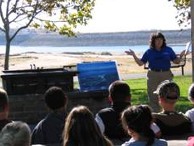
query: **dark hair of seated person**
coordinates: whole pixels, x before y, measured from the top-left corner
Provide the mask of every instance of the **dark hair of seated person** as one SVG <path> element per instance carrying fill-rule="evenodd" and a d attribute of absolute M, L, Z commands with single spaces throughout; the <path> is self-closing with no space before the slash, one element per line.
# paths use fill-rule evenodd
<path fill-rule="evenodd" d="M 45 98 L 45 102 L 49 108 L 53 110 L 54 111 L 61 108 L 62 107 L 64 107 L 67 102 L 67 98 L 63 90 L 59 87 L 58 87 L 55 86 L 51 87 L 45 92 L 44 97 Z"/>

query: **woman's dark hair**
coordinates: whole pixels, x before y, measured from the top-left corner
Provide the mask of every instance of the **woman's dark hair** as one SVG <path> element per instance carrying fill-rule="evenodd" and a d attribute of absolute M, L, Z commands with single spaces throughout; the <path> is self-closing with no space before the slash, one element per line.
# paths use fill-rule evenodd
<path fill-rule="evenodd" d="M 161 32 L 155 32 L 157 33 L 152 33 L 150 37 L 150 48 L 153 48 L 151 49 L 155 48 L 155 40 L 159 38 L 163 39 L 163 45 L 161 46 L 162 48 L 166 46 L 166 40 L 164 36 Z"/>
<path fill-rule="evenodd" d="M 146 105 L 141 105 L 137 106 L 133 106 L 129 107 L 123 111 L 121 116 L 123 128 L 126 130 L 129 128 L 138 133 L 138 134 L 148 140 L 146 146 L 150 146 L 154 143 L 155 135 L 151 128 L 150 127 L 151 124 L 153 119 L 152 116 L 150 107 Z"/>

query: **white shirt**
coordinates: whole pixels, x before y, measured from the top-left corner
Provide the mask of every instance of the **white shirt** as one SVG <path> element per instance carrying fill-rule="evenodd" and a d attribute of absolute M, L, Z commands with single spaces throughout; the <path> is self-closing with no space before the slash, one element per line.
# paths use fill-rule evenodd
<path fill-rule="evenodd" d="M 184 114 L 189 118 L 190 118 L 190 119 L 192 123 L 192 130 L 194 133 L 194 108 L 193 108 L 189 110 Z"/>
<path fill-rule="evenodd" d="M 105 129 L 104 123 L 103 122 L 98 113 L 97 115 L 96 113 L 95 120 L 97 123 L 100 129 L 101 133 L 104 133 Z"/>

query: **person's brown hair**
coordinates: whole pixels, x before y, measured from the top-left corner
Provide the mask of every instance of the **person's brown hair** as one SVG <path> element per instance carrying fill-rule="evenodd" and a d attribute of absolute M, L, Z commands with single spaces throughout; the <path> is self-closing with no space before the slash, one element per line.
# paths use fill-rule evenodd
<path fill-rule="evenodd" d="M 150 48 L 153 49 L 155 48 L 155 40 L 159 38 L 163 39 L 163 45 L 161 46 L 162 48 L 166 46 L 166 40 L 164 36 L 161 32 L 156 32 L 151 34 L 149 44 L 150 42 Z"/>
<path fill-rule="evenodd" d="M 112 145 L 111 141 L 106 138 L 101 132 L 95 120 L 91 111 L 85 106 L 76 106 L 78 107 L 74 107 L 68 115 L 65 123 L 65 127 L 63 133 L 63 146 L 75 145 L 80 146 L 112 146 Z"/>
<path fill-rule="evenodd" d="M 127 83 L 123 81 L 118 80 L 116 81 L 115 81 L 112 83 L 111 84 L 109 87 L 109 95 L 111 98 L 113 102 L 120 101 L 125 101 L 127 96 L 128 97 L 130 98 L 131 97 L 131 93 L 129 85 Z"/>
<path fill-rule="evenodd" d="M 153 120 L 150 107 L 147 105 L 140 105 L 138 106 L 131 106 L 126 109 L 122 112 L 121 118 L 123 127 L 126 131 L 129 129 L 131 129 L 137 133 L 142 137 L 147 139 L 147 143 L 146 146 L 150 146 L 154 143 L 155 135 L 151 128 L 150 127 L 152 120 Z"/>

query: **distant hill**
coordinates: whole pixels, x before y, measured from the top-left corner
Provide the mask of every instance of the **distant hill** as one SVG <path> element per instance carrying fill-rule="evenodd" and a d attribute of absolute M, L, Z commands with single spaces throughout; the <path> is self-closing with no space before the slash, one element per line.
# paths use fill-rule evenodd
<path fill-rule="evenodd" d="M 155 31 L 140 31 L 128 32 L 106 33 L 93 33 L 77 34 L 77 37 L 70 37 L 59 35 L 58 33 L 48 32 L 26 30 L 17 35 L 17 36 L 12 43 L 12 45 L 29 46 L 53 46 L 57 47 L 58 46 L 60 47 L 65 46 L 63 47 L 72 46 L 121 46 L 140 45 L 147 45 L 149 41 L 150 34 Z M 191 40 L 191 30 L 189 29 L 190 30 L 185 30 L 181 31 L 179 30 L 163 31 L 161 32 L 165 35 L 167 42 L 167 44 L 184 44 L 190 40 Z M 4 45 L 5 41 L 4 34 L 0 33 L 0 45 Z"/>

